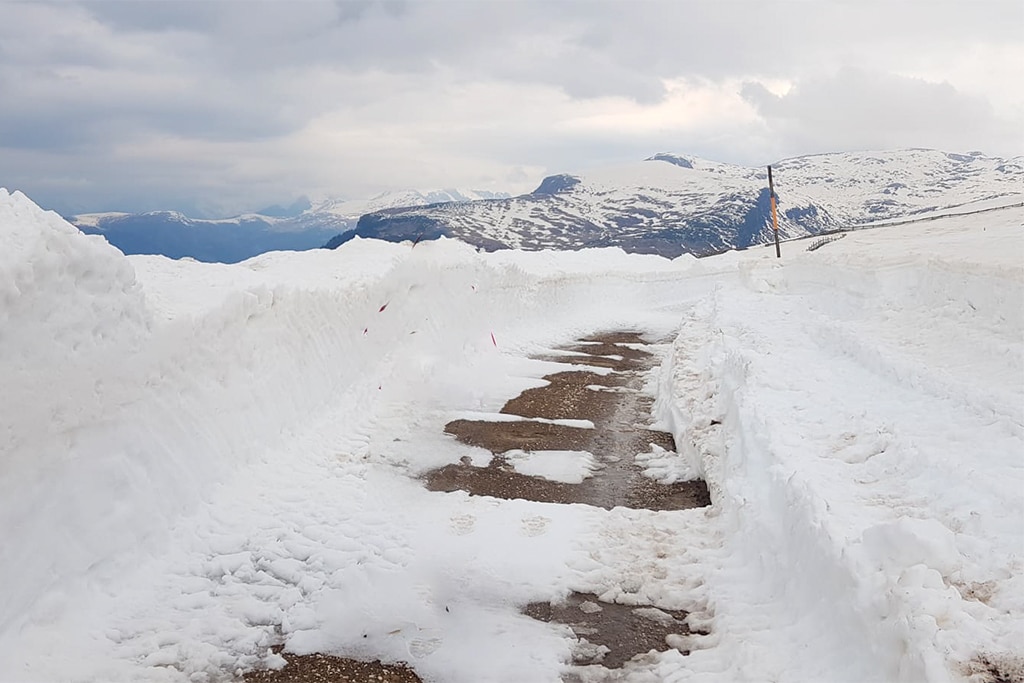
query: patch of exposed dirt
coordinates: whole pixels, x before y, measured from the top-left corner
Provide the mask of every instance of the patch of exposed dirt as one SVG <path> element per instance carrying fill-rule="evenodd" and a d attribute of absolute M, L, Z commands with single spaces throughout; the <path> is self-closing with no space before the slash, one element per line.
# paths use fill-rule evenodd
<path fill-rule="evenodd" d="M 685 620 L 686 612 L 600 602 L 596 595 L 573 593 L 563 602 L 554 604 L 544 603 L 531 603 L 523 612 L 536 619 L 568 625 L 580 641 L 572 662 L 577 665 L 599 664 L 610 669 L 619 668 L 635 656 L 652 650 L 664 651 L 669 647 L 666 640 L 669 635 L 686 635 L 690 632 Z"/>
<path fill-rule="evenodd" d="M 653 366 L 654 356 L 640 347 L 645 343 L 638 333 L 620 332 L 587 338 L 564 349 L 580 355 L 550 356 L 549 360 L 610 368 L 613 372 L 604 375 L 587 370 L 556 372 L 544 378 L 549 385 L 526 390 L 506 403 L 500 412 L 528 418 L 591 420 L 596 428 L 590 429 L 527 420 L 513 422 L 458 420 L 446 424 L 445 431 L 464 443 L 489 450 L 495 455 L 488 467 L 475 467 L 467 461 L 431 471 L 425 477 L 428 489 L 436 491 L 464 490 L 470 494 L 558 503 L 582 503 L 610 509 L 617 506 L 663 510 L 682 509 L 710 505 L 710 498 L 704 481 L 694 481 L 662 485 L 644 476 L 633 460 L 636 454 L 650 451 L 652 443 L 668 451 L 676 450 L 671 434 L 649 429 L 653 399 L 641 393 L 643 372 Z M 577 450 L 592 452 L 601 468 L 580 484 L 566 484 L 517 473 L 501 455 L 514 448 L 526 451 Z"/>
<path fill-rule="evenodd" d="M 971 683 L 1024 683 L 1024 656 L 1014 653 L 979 653 L 976 657 L 965 665 L 962 672 L 966 675 Z"/>
<path fill-rule="evenodd" d="M 368 662 L 320 654 L 298 655 L 282 653 L 279 648 L 273 648 L 287 660 L 286 666 L 278 670 L 262 670 L 252 671 L 244 674 L 245 683 L 421 683 L 421 679 L 408 667 L 402 664 L 386 665 L 378 661 Z"/>
<path fill-rule="evenodd" d="M 610 415 L 618 400 L 615 392 L 596 390 L 587 387 L 604 387 L 608 389 L 626 389 L 627 378 L 617 374 L 601 375 L 587 371 L 567 371 L 548 375 L 544 379 L 549 382 L 548 386 L 525 390 L 518 396 L 508 401 L 499 412 L 530 418 L 565 419 L 581 419 L 579 415 L 603 416 Z"/>
<path fill-rule="evenodd" d="M 649 343 L 645 340 L 642 332 L 626 330 L 620 330 L 616 331 L 607 331 L 581 338 L 579 342 L 586 345 L 595 344 L 633 344 L 646 345 Z"/>
<path fill-rule="evenodd" d="M 584 446 L 590 442 L 591 434 L 594 430 L 532 421 L 502 422 L 469 420 L 456 420 L 445 425 L 445 432 L 454 435 L 463 443 L 484 448 L 498 454 L 514 449 L 531 450 L 585 450 Z"/>
<path fill-rule="evenodd" d="M 495 456 L 487 467 L 476 467 L 467 463 L 448 465 L 427 474 L 426 483 L 429 490 L 447 492 L 462 490 L 472 494 L 507 499 L 519 499 L 550 503 L 563 503 L 582 502 L 573 499 L 578 497 L 577 485 L 563 483 L 517 473 L 501 456 Z"/>

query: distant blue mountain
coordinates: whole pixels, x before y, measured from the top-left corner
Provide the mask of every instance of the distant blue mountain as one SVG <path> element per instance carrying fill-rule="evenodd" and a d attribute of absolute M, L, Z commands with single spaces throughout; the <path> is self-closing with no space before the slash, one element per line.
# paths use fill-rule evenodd
<path fill-rule="evenodd" d="M 139 214 L 118 214 L 77 216 L 70 219 L 83 233 L 102 235 L 125 254 L 158 254 L 174 258 L 190 257 L 200 261 L 230 263 L 238 262 L 268 251 L 290 250 L 301 251 L 319 247 L 340 229 L 347 227 L 348 223 L 332 215 L 302 218 L 302 212 L 292 217 L 251 214 L 227 220 L 192 219 L 172 210 Z M 282 210 L 287 213 L 295 209 Z"/>

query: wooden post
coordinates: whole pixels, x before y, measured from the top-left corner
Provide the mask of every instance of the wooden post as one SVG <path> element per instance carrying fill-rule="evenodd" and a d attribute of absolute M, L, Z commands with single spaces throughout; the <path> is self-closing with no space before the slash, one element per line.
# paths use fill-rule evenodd
<path fill-rule="evenodd" d="M 768 175 L 770 195 L 770 203 L 774 234 L 774 238 L 777 258 L 781 257 L 778 226 L 776 202 L 776 196 L 774 190 L 772 171 L 770 164 L 768 167 Z"/>

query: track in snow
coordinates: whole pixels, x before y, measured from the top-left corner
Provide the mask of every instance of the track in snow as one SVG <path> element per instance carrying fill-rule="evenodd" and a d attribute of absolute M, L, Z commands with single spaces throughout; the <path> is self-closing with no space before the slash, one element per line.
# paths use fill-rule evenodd
<path fill-rule="evenodd" d="M 635 456 L 657 447 L 673 452 L 675 445 L 672 435 L 649 428 L 652 400 L 642 392 L 643 373 L 651 368 L 655 357 L 643 348 L 647 345 L 639 332 L 616 332 L 587 338 L 541 359 L 582 366 L 580 370 L 564 371 L 545 376 L 548 385 L 527 390 L 507 402 L 500 413 L 526 419 L 513 421 L 456 419 L 444 429 L 465 444 L 489 449 L 494 456 L 486 467 L 475 467 L 468 459 L 427 473 L 427 487 L 436 491 L 464 490 L 471 494 L 563 504 L 580 503 L 608 509 L 619 507 L 653 510 L 679 510 L 711 505 L 706 483 L 700 480 L 661 484 L 645 476 L 635 462 Z M 573 592 L 564 601 L 528 604 L 524 612 L 533 618 L 568 625 L 578 639 L 572 664 L 619 668 L 634 657 L 654 650 L 664 651 L 673 638 L 690 633 L 685 612 L 660 609 L 652 605 L 624 605 L 602 601 L 598 596 Z M 561 482 L 517 472 L 506 454 L 512 452 L 543 453 L 567 449 L 591 453 L 597 462 L 593 473 L 578 483 Z M 593 428 L 563 421 L 592 421 Z"/>
<path fill-rule="evenodd" d="M 441 468 L 426 475 L 428 488 L 437 491 L 464 490 L 472 494 L 555 503 L 581 503 L 609 509 L 619 506 L 639 509 L 660 510 L 687 509 L 711 504 L 704 481 L 686 481 L 664 486 L 643 475 L 633 456 L 650 451 L 653 445 L 671 452 L 676 448 L 671 434 L 649 428 L 652 400 L 641 392 L 642 373 L 650 368 L 654 357 L 642 348 L 646 344 L 637 332 L 623 332 L 582 339 L 579 344 L 561 350 L 568 355 L 547 356 L 543 359 L 612 371 L 604 375 L 587 369 L 554 373 L 543 378 L 550 384 L 525 391 L 505 404 L 500 413 L 526 418 L 518 421 L 458 420 L 449 423 L 444 430 L 466 444 L 491 450 L 493 458 L 487 467 L 476 467 L 466 462 Z M 593 475 L 578 483 L 553 481 L 515 471 L 506 454 L 515 451 L 536 452 L 574 450 L 594 454 L 598 465 Z M 594 428 L 559 421 L 590 421 Z"/>

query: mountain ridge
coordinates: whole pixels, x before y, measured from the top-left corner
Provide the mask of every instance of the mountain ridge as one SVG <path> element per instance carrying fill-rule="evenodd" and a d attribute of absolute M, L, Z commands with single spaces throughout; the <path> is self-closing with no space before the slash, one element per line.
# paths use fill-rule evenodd
<path fill-rule="evenodd" d="M 617 246 L 627 251 L 674 257 L 684 253 L 701 255 L 770 241 L 770 205 L 766 169 L 715 162 L 693 156 L 660 152 L 642 161 L 595 169 L 585 173 L 549 175 L 532 193 L 499 200 L 383 210 L 363 215 L 354 229 L 333 238 L 328 245 L 334 247 L 357 236 L 395 241 L 452 237 L 485 249 L 570 249 Z M 831 153 L 794 157 L 771 164 L 775 175 L 781 237 L 798 237 L 881 220 L 892 220 L 1020 192 L 1024 184 L 1024 157 L 1004 159 L 977 153 L 959 154 L 919 148 L 899 150 Z"/>

